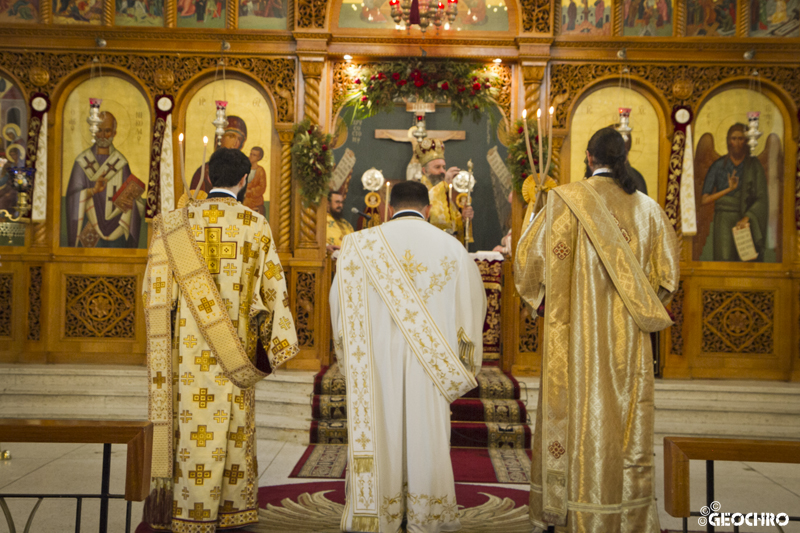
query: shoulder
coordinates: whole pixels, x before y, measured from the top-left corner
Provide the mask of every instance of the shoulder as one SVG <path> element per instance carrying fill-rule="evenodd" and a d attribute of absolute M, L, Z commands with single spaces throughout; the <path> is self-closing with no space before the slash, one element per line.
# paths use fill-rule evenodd
<path fill-rule="evenodd" d="M 721 168 L 725 166 L 726 161 L 727 161 L 729 156 L 725 155 L 721 157 L 720 157 L 713 162 L 709 168 L 709 173 L 720 170 Z"/>

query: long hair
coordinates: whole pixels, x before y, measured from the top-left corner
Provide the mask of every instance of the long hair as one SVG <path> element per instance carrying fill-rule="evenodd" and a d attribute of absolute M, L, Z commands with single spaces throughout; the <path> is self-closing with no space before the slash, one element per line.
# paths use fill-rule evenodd
<path fill-rule="evenodd" d="M 634 181 L 627 171 L 627 151 L 625 146 L 625 142 L 621 134 L 611 127 L 598 130 L 591 138 L 586 149 L 593 158 L 596 165 L 602 165 L 610 168 L 612 172 L 612 176 L 624 191 L 629 194 L 634 194 L 637 190 L 636 185 Z"/>

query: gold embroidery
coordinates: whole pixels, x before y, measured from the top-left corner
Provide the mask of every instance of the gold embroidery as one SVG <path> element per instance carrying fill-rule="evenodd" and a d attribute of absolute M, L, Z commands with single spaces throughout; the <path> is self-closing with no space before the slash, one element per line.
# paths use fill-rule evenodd
<path fill-rule="evenodd" d="M 193 348 L 196 344 L 197 346 L 197 340 L 194 336 L 190 334 L 183 341 L 187 348 Z M 181 320 L 182 324 L 180 325 L 185 325 L 185 319 Z"/>
<path fill-rule="evenodd" d="M 410 250 L 406 250 L 401 260 L 401 264 L 406 272 L 413 281 L 415 278 L 416 274 L 425 272 L 428 270 L 427 267 L 418 262 L 415 262 L 414 257 L 411 253 Z"/>
<path fill-rule="evenodd" d="M 195 357 L 194 363 L 200 366 L 200 371 L 206 372 L 210 369 L 210 365 L 217 365 L 217 359 L 211 355 L 211 350 L 203 350 L 201 353 L 201 357 Z M 212 400 L 213 402 L 213 395 Z"/>
<path fill-rule="evenodd" d="M 560 260 L 566 259 L 569 255 L 571 251 L 569 247 L 565 242 L 561 241 L 554 247 L 553 252 L 556 257 Z"/>
<path fill-rule="evenodd" d="M 236 265 L 232 264 L 227 264 L 223 269 L 226 275 L 231 276 L 236 274 L 238 269 Z"/>
<path fill-rule="evenodd" d="M 229 469 L 225 469 L 223 477 L 229 478 L 229 485 L 236 485 L 239 479 L 243 479 L 245 474 L 244 471 L 239 471 L 240 465 L 235 464 Z"/>
<path fill-rule="evenodd" d="M 208 394 L 208 388 L 201 388 L 199 394 L 193 394 L 192 399 L 198 403 L 199 408 L 203 409 L 207 408 L 208 403 L 214 401 L 215 395 L 213 394 Z"/>
<path fill-rule="evenodd" d="M 237 431 L 235 432 L 229 432 L 228 439 L 234 441 L 236 448 L 241 448 L 243 444 L 247 437 L 244 426 L 238 426 Z"/>
<path fill-rule="evenodd" d="M 190 436 L 190 440 L 196 440 L 196 447 L 205 447 L 208 440 L 212 440 L 214 437 L 214 432 L 206 432 L 207 425 L 199 425 L 196 432 L 191 432 Z"/>
<path fill-rule="evenodd" d="M 224 423 L 228 418 L 227 413 L 220 409 L 214 414 L 214 418 L 217 423 Z"/>
<path fill-rule="evenodd" d="M 216 224 L 218 219 L 224 216 L 225 212 L 218 209 L 218 204 L 211 204 L 210 209 L 202 211 L 203 217 L 208 219 L 211 224 Z"/>
<path fill-rule="evenodd" d="M 225 230 L 229 238 L 235 238 L 239 233 L 239 229 L 235 225 L 231 225 Z"/>
<path fill-rule="evenodd" d="M 198 245 L 202 254 L 205 259 L 211 274 L 220 274 L 220 263 L 222 259 L 235 259 L 237 256 L 237 251 L 238 243 L 229 241 L 221 241 L 221 228 L 204 228 L 205 238 L 205 242 L 199 242 Z"/>
<path fill-rule="evenodd" d="M 268 280 L 274 277 L 278 280 L 282 279 L 281 271 L 282 273 L 282 268 L 280 264 L 276 264 L 269 260 L 266 265 L 266 269 L 264 273 Z"/>
<path fill-rule="evenodd" d="M 242 213 L 237 214 L 237 219 L 242 220 L 242 223 L 247 226 L 251 225 L 252 220 L 254 220 L 253 213 L 248 210 L 247 210 Z"/>
<path fill-rule="evenodd" d="M 182 423 L 187 423 L 192 420 L 193 416 L 191 412 L 187 410 L 183 410 L 180 415 L 180 419 Z"/>
<path fill-rule="evenodd" d="M 203 502 L 194 504 L 194 510 L 190 511 L 189 514 L 190 518 L 196 520 L 200 520 L 205 519 L 210 517 L 210 510 L 204 508 Z M 210 478 L 210 471 L 209 473 L 208 473 Z M 202 485 L 202 482 L 198 484 Z"/>
<path fill-rule="evenodd" d="M 189 479 L 195 479 L 195 485 L 203 485 L 205 480 L 206 479 L 210 479 L 212 475 L 211 471 L 206 471 L 203 464 L 198 464 L 194 471 L 189 470 Z M 195 504 L 201 506 L 203 504 Z"/>
<path fill-rule="evenodd" d="M 181 378 L 181 380 L 185 386 L 189 386 L 190 385 L 196 380 L 194 380 L 194 376 L 191 372 L 186 371 Z"/>
<path fill-rule="evenodd" d="M 166 378 L 163 377 L 161 372 L 159 371 L 156 376 L 156 377 L 152 378 L 153 383 L 156 385 L 158 389 L 161 389 L 163 384 L 166 382 Z"/>
<path fill-rule="evenodd" d="M 432 274 L 430 280 L 429 287 L 423 291 L 420 295 L 426 303 L 434 293 L 441 292 L 451 279 L 456 266 L 456 260 L 449 260 L 447 256 L 440 261 L 441 273 Z"/>

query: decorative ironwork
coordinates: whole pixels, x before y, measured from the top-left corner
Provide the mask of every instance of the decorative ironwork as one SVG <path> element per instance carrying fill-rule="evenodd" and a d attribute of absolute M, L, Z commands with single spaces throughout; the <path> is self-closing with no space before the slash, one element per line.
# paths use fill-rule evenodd
<path fill-rule="evenodd" d="M 681 281 L 670 305 L 670 310 L 675 324 L 670 328 L 671 346 L 671 353 L 677 355 L 683 355 L 683 339 L 682 335 L 683 321 L 683 306 L 685 293 L 683 287 L 683 282 Z"/>
<path fill-rule="evenodd" d="M 520 304 L 520 323 L 519 348 L 519 353 L 532 353 L 538 351 L 538 330 L 537 317 L 533 311 L 521 301 Z"/>
<path fill-rule="evenodd" d="M 43 267 L 39 266 L 34 266 L 29 269 L 30 274 L 29 289 L 28 334 L 28 340 L 40 341 L 41 331 L 41 296 L 43 276 Z"/>
<path fill-rule="evenodd" d="M 295 312 L 296 318 L 296 328 L 299 346 L 309 348 L 315 346 L 314 316 L 315 298 L 315 274 L 310 272 L 297 272 Z"/>
<path fill-rule="evenodd" d="M 137 290 L 136 276 L 68 276 L 66 278 L 66 311 L 64 320 L 65 336 L 71 338 L 135 338 L 135 297 Z"/>
<path fill-rule="evenodd" d="M 12 337 L 13 304 L 13 273 L 4 273 L 0 275 L 0 337 Z"/>
<path fill-rule="evenodd" d="M 701 351 L 708 353 L 745 353 L 768 354 L 774 353 L 774 313 L 775 291 L 725 291 L 703 290 L 702 295 L 703 314 Z"/>

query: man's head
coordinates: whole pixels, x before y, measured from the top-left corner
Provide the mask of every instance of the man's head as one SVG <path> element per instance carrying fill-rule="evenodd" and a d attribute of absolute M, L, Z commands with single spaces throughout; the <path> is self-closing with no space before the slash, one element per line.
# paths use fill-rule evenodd
<path fill-rule="evenodd" d="M 444 144 L 440 141 L 426 138 L 416 145 L 414 149 L 417 158 L 421 166 L 423 174 L 427 176 L 431 183 L 435 184 L 445 178 L 446 170 L 444 155 Z"/>
<path fill-rule="evenodd" d="M 342 217 L 344 205 L 344 196 L 340 192 L 336 191 L 329 191 L 328 196 L 328 211 L 332 216 L 336 220 L 340 220 Z"/>
<path fill-rule="evenodd" d="M 736 159 L 741 159 L 749 154 L 749 147 L 746 143 L 747 140 L 745 134 L 746 128 L 744 124 L 740 123 L 736 123 L 729 128 L 727 134 L 727 148 L 730 155 L 731 156 Z"/>
<path fill-rule="evenodd" d="M 101 122 L 98 126 L 98 131 L 96 134 L 96 145 L 100 148 L 107 148 L 111 146 L 116 135 L 117 123 L 116 119 L 113 114 L 107 111 L 103 111 L 98 114 Z"/>
<path fill-rule="evenodd" d="M 243 185 L 245 179 L 250 172 L 251 166 L 249 159 L 240 150 L 221 147 L 214 152 L 209 161 L 209 179 L 214 187 L 225 188 L 230 188 Z"/>
<path fill-rule="evenodd" d="M 247 138 L 247 129 L 244 120 L 239 117 L 234 115 L 231 115 L 226 118 L 228 123 L 222 136 L 220 142 L 220 146 L 223 148 L 241 149 L 243 146 Z"/>
<path fill-rule="evenodd" d="M 613 177 L 617 182 L 629 195 L 636 191 L 635 182 L 629 177 L 626 164 L 627 160 L 627 151 L 624 140 L 621 134 L 611 127 L 598 130 L 591 138 L 586 149 L 587 160 L 586 177 L 591 176 L 593 170 L 604 167 L 610 169 Z"/>
<path fill-rule="evenodd" d="M 430 207 L 428 190 L 426 186 L 420 182 L 410 181 L 403 181 L 392 187 L 390 205 L 393 212 L 405 210 L 414 210 L 423 214 L 426 218 Z"/>
<path fill-rule="evenodd" d="M 249 158 L 251 165 L 255 165 L 264 158 L 264 150 L 260 147 L 256 146 L 251 149 L 250 153 Z"/>

